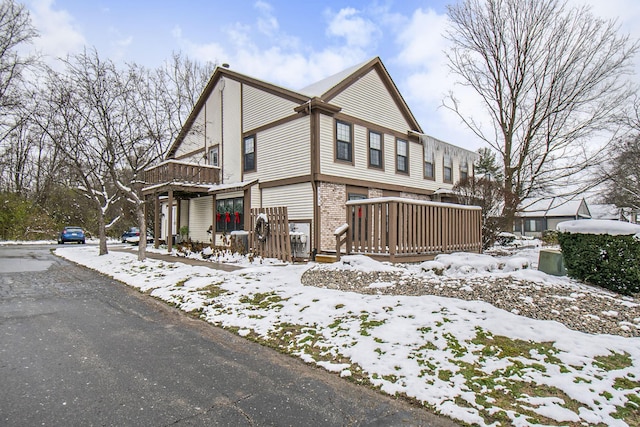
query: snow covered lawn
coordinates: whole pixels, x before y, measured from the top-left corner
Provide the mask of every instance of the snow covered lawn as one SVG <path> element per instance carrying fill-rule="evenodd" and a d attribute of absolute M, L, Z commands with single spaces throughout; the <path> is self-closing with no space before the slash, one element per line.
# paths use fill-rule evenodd
<path fill-rule="evenodd" d="M 301 275 L 313 265 L 254 265 L 232 273 L 150 259 L 139 263 L 135 255 L 113 251 L 99 258 L 96 247 L 65 247 L 55 250 L 58 255 L 101 272 L 214 324 L 301 358 L 355 382 L 375 387 L 386 393 L 403 395 L 454 419 L 477 425 L 596 425 L 619 426 L 640 425 L 640 339 L 609 335 L 592 335 L 569 329 L 559 322 L 532 319 L 499 309 L 486 302 L 431 296 L 369 295 L 341 290 L 301 285 Z M 497 259 L 475 257 L 465 260 L 463 255 L 446 258 L 447 273 L 459 278 L 472 274 L 475 281 L 480 277 L 526 277 L 545 286 L 581 286 L 568 279 L 551 278 L 537 271 L 518 269 L 536 260 L 536 250 L 530 250 L 501 261 L 503 268 L 498 274 L 491 265 Z M 357 257 L 350 260 L 364 271 L 388 271 L 392 266 Z M 382 290 L 394 283 L 376 283 Z M 637 306 L 637 300 L 628 299 L 628 306 Z M 416 268 L 413 274 L 432 274 Z"/>

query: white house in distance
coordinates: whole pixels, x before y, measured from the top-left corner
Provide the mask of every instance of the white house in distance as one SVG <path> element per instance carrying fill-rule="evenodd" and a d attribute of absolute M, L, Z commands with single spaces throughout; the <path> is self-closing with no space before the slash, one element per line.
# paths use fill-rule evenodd
<path fill-rule="evenodd" d="M 591 213 L 589 207 L 584 199 L 576 199 L 570 200 L 558 197 L 536 200 L 527 199 L 522 201 L 521 205 L 523 209 L 517 213 L 514 223 L 515 232 L 528 236 L 536 237 L 540 237 L 545 230 L 555 230 L 557 225 L 562 222 L 583 219 L 591 219 Z"/>
<path fill-rule="evenodd" d="M 156 235 L 164 239 L 186 225 L 191 240 L 220 244 L 222 235 L 249 227 L 250 208 L 286 206 L 291 229 L 307 235 L 305 253 L 332 251 L 335 247 L 334 230 L 345 222 L 347 200 L 392 196 L 415 199 L 441 201 L 459 178 L 472 174 L 477 154 L 426 135 L 414 117 L 380 59 L 376 57 L 302 89 L 294 91 L 221 67 L 216 68 L 184 127 L 171 147 L 164 162 L 147 170 L 145 194 L 155 200 L 156 205 L 163 214 Z"/>

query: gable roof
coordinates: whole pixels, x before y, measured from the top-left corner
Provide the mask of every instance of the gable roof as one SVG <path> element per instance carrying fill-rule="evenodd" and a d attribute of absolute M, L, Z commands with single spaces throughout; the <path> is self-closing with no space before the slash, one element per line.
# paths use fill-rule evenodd
<path fill-rule="evenodd" d="M 517 215 L 521 217 L 571 217 L 580 216 L 585 217 L 585 215 L 580 214 L 580 209 L 583 203 L 589 212 L 589 210 L 584 199 L 576 199 L 570 200 L 558 197 L 554 197 L 550 199 L 544 199 L 534 200 L 528 199 L 522 201 L 521 205 L 525 207 Z"/>
<path fill-rule="evenodd" d="M 322 103 L 328 105 L 333 98 L 358 80 L 362 76 L 373 70 L 377 73 L 394 100 L 411 129 L 407 129 L 422 134 L 422 130 L 379 57 L 375 57 L 367 61 L 355 65 L 297 91 L 292 90 L 245 75 L 219 66 L 215 68 L 214 72 L 208 82 L 178 135 L 167 152 L 166 158 L 171 158 L 188 133 L 200 112 L 220 78 L 226 77 L 263 90 L 302 105 L 302 104 L 320 99 Z"/>

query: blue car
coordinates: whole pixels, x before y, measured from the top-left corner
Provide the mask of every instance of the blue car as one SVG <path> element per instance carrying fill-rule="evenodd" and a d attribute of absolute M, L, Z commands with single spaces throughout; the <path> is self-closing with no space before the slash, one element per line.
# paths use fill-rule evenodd
<path fill-rule="evenodd" d="M 85 233 L 81 227 L 68 226 L 64 228 L 58 237 L 58 244 L 63 244 L 69 242 L 75 242 L 79 244 L 85 244 Z"/>

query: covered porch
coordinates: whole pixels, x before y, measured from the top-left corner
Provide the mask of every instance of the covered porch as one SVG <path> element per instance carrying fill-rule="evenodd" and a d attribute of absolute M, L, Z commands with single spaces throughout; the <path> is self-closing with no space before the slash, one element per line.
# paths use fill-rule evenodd
<path fill-rule="evenodd" d="M 220 168 L 207 165 L 200 165 L 171 159 L 145 170 L 145 186 L 142 191 L 144 198 L 153 198 L 154 208 L 154 246 L 158 248 L 161 240 L 165 241 L 170 253 L 172 249 L 174 232 L 173 227 L 174 220 L 181 217 L 180 206 L 180 200 L 189 199 L 208 195 L 212 186 L 218 184 L 220 179 Z M 160 228 L 161 220 L 161 199 L 166 201 L 168 206 L 167 213 L 167 227 L 161 232 Z M 176 207 L 175 215 L 173 209 L 174 203 Z"/>

